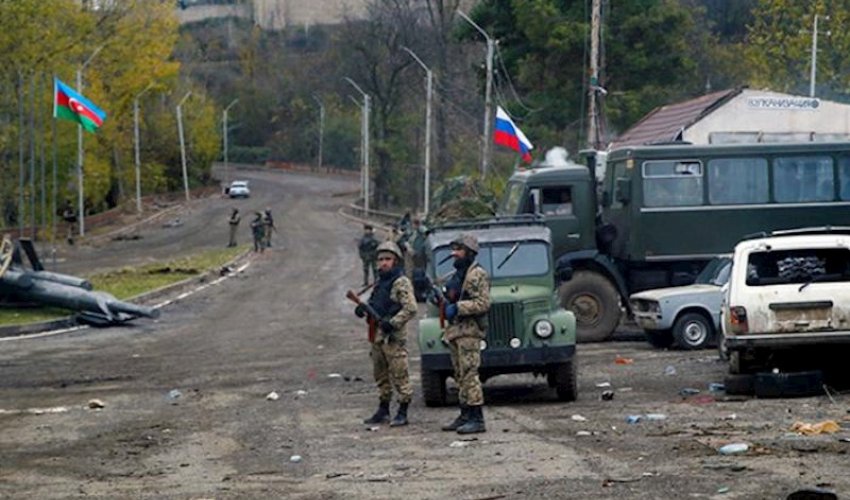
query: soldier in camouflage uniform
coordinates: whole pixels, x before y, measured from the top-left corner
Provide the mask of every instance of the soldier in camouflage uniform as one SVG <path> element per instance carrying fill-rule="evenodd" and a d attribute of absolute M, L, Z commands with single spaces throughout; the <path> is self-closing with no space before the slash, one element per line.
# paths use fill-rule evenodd
<path fill-rule="evenodd" d="M 406 345 L 406 324 L 418 313 L 411 282 L 404 274 L 400 264 L 402 253 L 394 242 L 386 241 L 377 247 L 378 278 L 368 302 L 371 307 L 380 317 L 377 321 L 377 328 L 371 347 L 370 355 L 372 360 L 374 377 L 379 390 L 379 408 L 373 416 L 363 421 L 368 424 L 387 423 L 390 419 L 390 402 L 394 388 L 397 394 L 398 410 L 390 425 L 395 426 L 408 425 L 407 413 L 413 390 L 409 380 L 408 367 L 408 353 Z M 367 311 L 362 305 L 355 308 L 355 314 L 359 317 L 366 317 Z"/>
<path fill-rule="evenodd" d="M 449 345 L 454 371 L 454 377 L 459 389 L 460 415 L 451 423 L 441 428 L 445 431 L 454 431 L 463 434 L 486 432 L 482 408 L 484 402 L 481 384 L 478 373 L 480 362 L 480 341 L 485 338 L 487 318 L 490 306 L 490 286 L 488 273 L 475 261 L 479 248 L 477 240 L 472 234 L 462 234 L 452 242 L 452 254 L 456 271 L 446 284 L 446 298 L 449 303 L 445 306 L 445 316 L 449 323 L 445 332 L 445 339 Z"/>
<path fill-rule="evenodd" d="M 358 242 L 358 249 L 363 269 L 363 286 L 369 285 L 369 273 L 371 269 L 373 279 L 377 279 L 376 250 L 379 244 L 378 240 L 374 237 L 373 226 L 366 224 L 364 227 L 364 233 Z"/>

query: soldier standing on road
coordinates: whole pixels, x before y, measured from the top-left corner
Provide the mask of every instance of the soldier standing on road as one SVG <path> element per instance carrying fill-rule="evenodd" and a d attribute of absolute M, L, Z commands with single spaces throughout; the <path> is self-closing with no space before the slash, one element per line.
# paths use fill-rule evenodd
<path fill-rule="evenodd" d="M 401 252 L 394 242 L 384 242 L 377 247 L 378 279 L 369 299 L 368 303 L 380 317 L 377 324 L 377 330 L 372 343 L 370 355 L 372 360 L 374 377 L 379 390 L 379 406 L 374 415 L 363 421 L 368 424 L 387 423 L 390 419 L 390 405 L 393 389 L 395 389 L 399 405 L 398 410 L 390 425 L 394 427 L 408 425 L 407 413 L 413 390 L 409 380 L 408 365 L 408 353 L 406 345 L 406 324 L 417 314 L 417 307 L 413 294 L 412 284 L 404 275 L 400 266 Z M 354 313 L 359 317 L 364 317 L 366 313 L 364 306 L 358 306 Z"/>
<path fill-rule="evenodd" d="M 271 247 L 271 237 L 272 233 L 275 229 L 274 221 L 271 212 L 271 208 L 266 208 L 263 216 L 264 230 L 264 245 L 267 249 Z"/>
<path fill-rule="evenodd" d="M 264 252 L 264 225 L 265 227 L 261 212 L 255 212 L 255 218 L 252 220 L 250 225 L 253 238 L 254 252 Z"/>
<path fill-rule="evenodd" d="M 358 243 L 358 249 L 363 268 L 363 286 L 369 285 L 369 270 L 371 269 L 373 281 L 377 279 L 377 264 L 376 260 L 377 256 L 377 249 L 379 242 L 375 237 L 372 225 L 366 224 L 364 227 L 364 233 Z"/>
<path fill-rule="evenodd" d="M 67 225 L 67 241 L 69 245 L 73 245 L 75 241 L 73 237 L 77 220 L 77 215 L 70 200 L 66 199 L 61 214 L 63 219 Z"/>
<path fill-rule="evenodd" d="M 485 337 L 487 326 L 487 317 L 490 306 L 489 277 L 487 273 L 475 260 L 479 248 L 477 239 L 471 234 L 461 234 L 451 244 L 453 258 L 456 271 L 446 284 L 446 298 L 449 303 L 445 306 L 445 316 L 449 323 L 445 332 L 445 339 L 449 344 L 455 379 L 459 389 L 460 415 L 451 423 L 441 428 L 445 431 L 455 431 L 460 434 L 478 433 L 486 431 L 482 408 L 484 403 L 483 394 L 478 372 L 480 365 L 480 342 Z"/>
<path fill-rule="evenodd" d="M 233 247 L 237 246 L 236 238 L 238 225 L 242 221 L 237 208 L 233 208 L 231 215 L 228 222 L 229 224 L 229 240 L 228 247 Z"/>

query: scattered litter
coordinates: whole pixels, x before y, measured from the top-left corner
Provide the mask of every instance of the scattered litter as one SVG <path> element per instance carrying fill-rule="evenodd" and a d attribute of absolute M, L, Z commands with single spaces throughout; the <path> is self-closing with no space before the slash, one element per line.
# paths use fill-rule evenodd
<path fill-rule="evenodd" d="M 667 376 L 672 376 L 677 374 L 676 368 L 672 365 L 668 365 L 664 370 L 664 374 Z"/>
<path fill-rule="evenodd" d="M 613 400 L 614 396 L 614 391 L 610 390 L 607 390 L 602 392 L 600 398 L 604 401 L 609 401 Z"/>
<path fill-rule="evenodd" d="M 92 399 L 88 401 L 88 408 L 91 409 L 101 409 L 105 408 L 105 404 L 102 400 L 98 399 Z"/>
<path fill-rule="evenodd" d="M 133 234 L 127 235 L 122 234 L 112 237 L 112 241 L 132 241 L 139 240 L 143 237 L 137 234 Z"/>
<path fill-rule="evenodd" d="M 722 383 L 709 383 L 708 388 L 709 392 L 725 392 L 726 389 L 724 384 Z"/>
<path fill-rule="evenodd" d="M 723 420 L 735 420 L 737 419 L 737 415 L 736 413 L 732 413 L 721 418 Z"/>
<path fill-rule="evenodd" d="M 320 344 L 315 347 L 319 350 L 320 350 L 324 349 L 324 345 Z"/>
<path fill-rule="evenodd" d="M 841 442 L 850 443 L 850 438 L 843 437 L 845 438 L 839 438 L 838 441 Z"/>
<path fill-rule="evenodd" d="M 306 396 L 309 393 L 305 390 L 297 390 L 296 392 L 295 390 L 295 395 L 298 397 Z"/>
<path fill-rule="evenodd" d="M 167 396 L 168 398 L 173 400 L 182 397 L 182 393 L 178 389 L 174 389 L 170 391 L 169 392 Z"/>
<path fill-rule="evenodd" d="M 730 443 L 719 448 L 718 451 L 720 454 L 727 455 L 738 454 L 747 452 L 749 449 L 749 445 L 746 443 Z"/>
<path fill-rule="evenodd" d="M 372 426 L 367 428 L 367 430 L 371 432 L 376 432 L 380 430 L 380 427 L 378 426 Z"/>
<path fill-rule="evenodd" d="M 176 218 L 163 223 L 162 227 L 167 228 L 179 227 L 183 225 L 183 221 L 180 218 Z"/>
<path fill-rule="evenodd" d="M 53 413 L 64 413 L 69 411 L 69 408 L 64 406 L 58 406 L 60 407 L 42 408 L 31 408 L 23 410 L 12 410 L 0 409 L 0 415 L 7 414 L 17 414 L 26 413 L 36 415 L 48 414 Z"/>
<path fill-rule="evenodd" d="M 631 392 L 633 389 L 630 387 L 625 387 L 617 389 L 618 392 Z"/>
<path fill-rule="evenodd" d="M 329 375 L 328 373 L 328 378 L 342 378 L 342 375 L 338 373 L 330 373 Z"/>
<path fill-rule="evenodd" d="M 611 383 L 609 382 L 600 382 L 602 383 L 597 383 L 596 386 L 598 388 L 606 388 L 611 387 Z"/>
<path fill-rule="evenodd" d="M 295 463 L 299 463 L 302 461 L 302 457 L 299 455 L 292 455 L 290 458 L 290 462 Z"/>
<path fill-rule="evenodd" d="M 792 425 L 790 430 L 797 433 L 805 435 L 832 434 L 841 430 L 841 426 L 834 420 L 827 420 L 814 424 L 800 422 L 796 422 Z"/>
<path fill-rule="evenodd" d="M 651 413 L 645 415 L 646 419 L 650 421 L 659 421 L 668 419 L 666 414 L 658 413 Z"/>
<path fill-rule="evenodd" d="M 684 388 L 679 391 L 679 395 L 680 395 L 684 397 L 692 396 L 700 393 L 701 392 L 699 389 L 693 388 Z"/>
<path fill-rule="evenodd" d="M 618 354 L 615 358 L 614 363 L 620 365 L 628 365 L 633 364 L 634 360 L 631 358 L 626 358 L 619 355 Z"/>
<path fill-rule="evenodd" d="M 720 494 L 724 494 L 729 492 L 731 488 L 727 487 L 721 487 L 717 489 L 717 493 Z"/>
<path fill-rule="evenodd" d="M 449 446 L 449 447 L 454 448 L 459 448 L 468 446 L 471 443 L 468 441 L 453 441 Z"/>
<path fill-rule="evenodd" d="M 591 436 L 593 434 L 589 431 L 579 431 L 575 433 L 577 437 Z"/>
<path fill-rule="evenodd" d="M 638 423 L 642 420 L 642 416 L 640 415 L 630 415 L 626 417 L 626 422 L 629 424 L 634 424 Z"/>
<path fill-rule="evenodd" d="M 279 394 L 275 391 L 273 391 L 266 395 L 266 399 L 272 401 L 277 401 L 279 398 Z"/>
<path fill-rule="evenodd" d="M 225 276 L 232 273 L 234 269 L 233 268 L 232 266 L 225 265 L 220 268 L 219 273 L 220 276 Z"/>
<path fill-rule="evenodd" d="M 578 414 L 575 414 L 571 416 L 572 421 L 583 422 L 587 421 L 587 418 L 583 416 Z"/>
<path fill-rule="evenodd" d="M 333 472 L 331 473 L 327 473 L 326 475 L 326 479 L 332 479 L 345 476 L 349 474 L 345 473 L 341 473 Z"/>

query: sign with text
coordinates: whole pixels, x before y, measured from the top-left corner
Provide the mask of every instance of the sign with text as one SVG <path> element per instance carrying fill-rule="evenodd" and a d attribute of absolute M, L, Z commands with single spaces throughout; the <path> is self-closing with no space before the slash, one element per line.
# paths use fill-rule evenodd
<path fill-rule="evenodd" d="M 784 110 L 816 110 L 820 105 L 819 99 L 811 97 L 779 97 L 756 96 L 747 98 L 747 107 L 755 109 Z"/>

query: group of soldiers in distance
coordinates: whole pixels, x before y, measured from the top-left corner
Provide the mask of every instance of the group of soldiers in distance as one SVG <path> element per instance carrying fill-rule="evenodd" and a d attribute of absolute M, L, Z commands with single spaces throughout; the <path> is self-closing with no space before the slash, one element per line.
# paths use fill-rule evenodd
<path fill-rule="evenodd" d="M 265 248 L 271 247 L 271 240 L 272 232 L 276 230 L 270 208 L 266 208 L 264 212 L 257 211 L 250 224 L 251 231 L 253 239 L 253 248 L 254 252 L 263 252 Z M 229 226 L 229 240 L 228 247 L 233 247 L 237 246 L 237 230 L 241 221 L 241 217 L 237 208 L 233 208 L 228 222 Z"/>
<path fill-rule="evenodd" d="M 373 373 L 379 394 L 379 407 L 372 416 L 364 420 L 365 425 L 389 423 L 391 427 L 408 425 L 408 410 L 413 394 L 408 371 L 407 324 L 417 313 L 416 300 L 425 300 L 430 288 L 425 272 L 427 261 L 427 232 L 419 218 L 411 218 L 407 215 L 393 227 L 392 237 L 379 244 L 371 225 L 366 225 L 358 246 L 363 269 L 364 292 L 372 287 L 372 292 L 367 302 L 359 301 L 354 315 L 368 320 Z M 489 275 L 476 261 L 479 248 L 477 240 L 472 234 L 461 234 L 451 244 L 455 271 L 445 284 L 444 303 L 438 305 L 448 323 L 443 334 L 450 353 L 458 390 L 460 413 L 451 423 L 443 426 L 442 430 L 466 434 L 486 432 L 483 411 L 483 395 L 478 370 L 480 366 L 480 342 L 486 334 L 485 320 L 490 308 Z M 397 394 L 398 410 L 391 419 L 390 407 L 393 391 Z M 374 282 L 369 285 L 370 269 Z"/>

